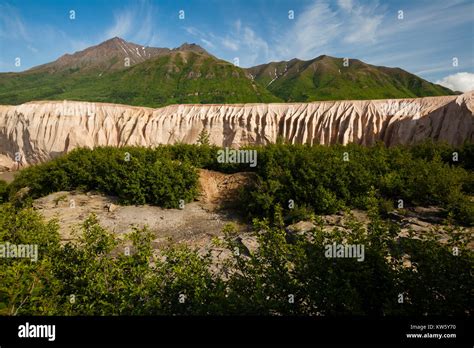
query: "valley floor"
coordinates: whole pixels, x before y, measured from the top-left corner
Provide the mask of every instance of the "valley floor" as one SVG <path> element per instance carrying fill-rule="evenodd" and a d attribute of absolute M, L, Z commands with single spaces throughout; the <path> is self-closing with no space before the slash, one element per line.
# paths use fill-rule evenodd
<path fill-rule="evenodd" d="M 78 231 L 84 220 L 91 214 L 95 214 L 102 227 L 119 235 L 130 232 L 133 227 L 142 228 L 146 226 L 156 235 L 152 244 L 156 250 L 164 246 L 180 243 L 205 251 L 213 248 L 211 239 L 223 236 L 222 231 L 227 223 L 233 224 L 238 235 L 248 242 L 247 248 L 252 248 L 256 243 L 255 238 L 250 237 L 252 228 L 239 213 L 227 207 L 238 189 L 248 178 L 247 173 L 227 174 L 206 170 L 200 170 L 200 184 L 201 194 L 197 201 L 185 204 L 182 209 L 165 209 L 152 205 L 129 206 L 117 205 L 117 198 L 93 192 L 57 192 L 35 200 L 33 207 L 42 214 L 46 220 L 57 219 L 60 227 L 61 240 L 65 242 L 74 239 L 74 231 Z M 443 230 L 444 219 L 440 217 L 441 209 L 434 207 L 417 207 L 406 210 L 403 214 L 396 211 L 390 213 L 389 220 L 397 223 L 401 227 L 399 237 L 407 237 L 412 230 L 417 238 L 433 231 L 442 243 L 448 239 L 448 232 Z M 324 230 L 346 229 L 351 216 L 365 227 L 369 221 L 366 211 L 352 210 L 348 212 L 320 216 Z M 287 227 L 288 233 L 306 233 L 316 226 L 312 221 L 301 221 Z M 474 235 L 474 228 L 468 226 L 463 231 L 468 235 Z M 469 245 L 470 250 L 474 250 L 474 239 Z"/>

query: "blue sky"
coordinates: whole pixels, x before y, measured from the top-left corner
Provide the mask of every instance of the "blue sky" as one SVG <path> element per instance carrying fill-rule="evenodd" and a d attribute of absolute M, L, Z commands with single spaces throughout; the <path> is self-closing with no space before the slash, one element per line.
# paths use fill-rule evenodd
<path fill-rule="evenodd" d="M 357 58 L 371 64 L 402 68 L 431 81 L 466 89 L 474 89 L 474 0 L 392 0 L 217 0 L 129 1 L 99 0 L 66 1 L 36 0 L 26 1 L 0 0 L 0 71 L 19 71 L 54 60 L 65 53 L 72 53 L 115 36 L 143 45 L 174 48 L 185 42 L 196 42 L 216 56 L 232 62 L 238 57 L 240 66 L 247 67 L 268 62 L 294 58 L 309 59 L 325 54 L 340 57 Z M 21 67 L 14 66 L 16 57 L 21 57 Z M 70 19 L 70 10 L 75 11 L 75 19 Z M 184 19 L 179 18 L 180 10 L 184 11 Z M 295 17 L 290 19 L 289 11 L 293 11 Z M 399 11 L 403 11 L 403 19 L 399 19 Z M 457 66 L 453 66 L 453 58 L 457 58 Z"/>

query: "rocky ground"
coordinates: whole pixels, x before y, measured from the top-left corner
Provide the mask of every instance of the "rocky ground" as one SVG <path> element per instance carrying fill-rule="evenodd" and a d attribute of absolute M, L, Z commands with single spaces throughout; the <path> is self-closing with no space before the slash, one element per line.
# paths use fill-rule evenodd
<path fill-rule="evenodd" d="M 156 238 L 153 243 L 156 248 L 171 243 L 184 243 L 198 247 L 205 245 L 215 236 L 221 235 L 222 230 L 226 223 L 233 222 L 239 233 L 247 232 L 249 228 L 238 215 L 231 210 L 221 208 L 231 206 L 233 201 L 243 183 L 247 181 L 251 174 L 245 173 L 240 173 L 229 175 L 205 170 L 201 170 L 200 180 L 201 194 L 197 201 L 183 205 L 183 209 L 163 209 L 159 207 L 146 205 L 138 206 L 122 206 L 118 204 L 116 198 L 92 192 L 85 193 L 77 192 L 57 192 L 36 200 L 33 206 L 48 220 L 56 218 L 60 226 L 61 236 L 63 241 L 71 240 L 74 236 L 74 231 L 79 229 L 80 225 L 90 214 L 94 213 L 103 227 L 118 234 L 123 234 L 131 231 L 133 227 L 142 228 L 146 226 L 155 233 Z"/>
<path fill-rule="evenodd" d="M 252 173 L 225 174 L 201 169 L 200 174 L 201 194 L 197 201 L 185 205 L 183 209 L 163 209 L 159 207 L 146 205 L 138 206 L 122 206 L 117 204 L 116 198 L 95 193 L 65 192 L 57 192 L 36 200 L 33 206 L 48 220 L 56 217 L 60 226 L 62 241 L 74 239 L 73 231 L 78 230 L 81 223 L 92 213 L 96 214 L 102 226 L 120 235 L 131 231 L 134 226 L 141 228 L 146 226 L 156 235 L 153 244 L 156 249 L 171 243 L 183 243 L 204 250 L 212 249 L 218 253 L 220 249 L 213 246 L 213 237 L 223 238 L 222 230 L 226 224 L 231 223 L 235 226 L 239 241 L 244 246 L 243 250 L 253 250 L 256 246 L 256 239 L 251 232 L 251 226 L 240 216 L 231 209 L 241 188 L 252 179 Z M 443 220 L 440 209 L 436 207 L 418 207 L 400 212 L 392 212 L 389 218 L 401 226 L 400 236 L 408 236 L 410 230 L 414 232 L 414 239 L 434 230 L 440 241 L 446 241 L 448 237 L 447 233 L 442 231 Z M 351 215 L 365 227 L 369 220 L 365 211 L 353 210 L 349 213 L 341 212 L 337 214 L 321 216 L 325 230 L 346 229 Z M 316 226 L 311 221 L 301 221 L 287 227 L 288 233 L 306 233 Z M 472 228 L 466 228 L 464 232 L 472 237 L 474 232 Z M 470 245 L 474 250 L 474 242 Z"/>

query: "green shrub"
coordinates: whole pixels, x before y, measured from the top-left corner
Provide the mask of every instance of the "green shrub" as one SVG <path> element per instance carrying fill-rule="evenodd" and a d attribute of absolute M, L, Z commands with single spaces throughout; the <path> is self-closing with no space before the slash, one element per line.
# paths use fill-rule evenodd
<path fill-rule="evenodd" d="M 1 180 L 0 181 L 0 204 L 7 201 L 8 199 L 8 185 L 5 181 Z"/>
<path fill-rule="evenodd" d="M 443 161 L 440 154 L 454 150 L 443 145 L 427 144 L 419 147 L 401 147 L 387 148 L 380 144 L 370 147 L 353 145 L 343 146 L 312 146 L 276 144 L 263 147 L 252 147 L 258 151 L 257 183 L 248 189 L 245 196 L 247 201 L 245 206 L 249 215 L 272 217 L 275 205 L 280 205 L 286 210 L 285 216 L 298 215 L 290 213 L 289 200 L 293 201 L 296 206 L 306 206 L 321 214 L 331 214 L 345 207 L 366 209 L 368 194 L 372 187 L 376 189 L 384 210 L 390 209 L 391 205 L 402 199 L 405 207 L 419 205 L 438 205 L 453 213 L 458 222 L 467 225 L 473 224 L 467 214 L 470 208 L 468 195 L 472 193 L 474 180 L 472 171 L 467 170 L 461 166 Z"/>
<path fill-rule="evenodd" d="M 184 246 L 174 246 L 161 250 L 159 257 L 154 258 L 151 245 L 154 235 L 148 231 L 135 229 L 123 241 L 100 226 L 96 217 L 92 215 L 84 221 L 76 239 L 60 246 L 57 225 L 53 222 L 45 224 L 39 214 L 30 209 L 17 210 L 10 205 L 2 205 L 0 209 L 0 242 L 39 243 L 39 261 L 0 258 L 0 314 L 7 315 L 208 315 L 236 314 L 269 315 L 468 315 L 472 308 L 471 293 L 474 283 L 470 272 L 474 264 L 473 252 L 466 246 L 469 241 L 467 233 L 453 227 L 449 228 L 450 241 L 442 245 L 429 234 L 420 239 L 394 238 L 399 232 L 398 228 L 381 220 L 376 213 L 376 207 L 370 209 L 371 221 L 367 229 L 355 220 L 349 221 L 344 228 L 328 231 L 318 226 L 306 236 L 296 235 L 288 240 L 280 208 L 276 208 L 272 224 L 265 220 L 255 220 L 254 225 L 259 247 L 249 254 L 235 253 L 235 235 L 227 232 L 224 244 L 231 256 L 221 267 L 212 269 L 210 254 L 203 254 Z M 351 258 L 328 258 L 325 254 L 325 247 L 334 243 L 360 244 L 364 246 L 364 261 Z M 403 264 L 407 258 L 411 261 L 410 267 Z M 398 301 L 403 294 L 403 303 Z"/>
<path fill-rule="evenodd" d="M 474 224 L 470 214 L 473 208 L 468 196 L 474 193 L 474 175 L 469 157 L 472 152 L 472 145 L 466 144 L 457 148 L 446 145 L 426 142 L 418 145 L 388 148 L 379 143 L 370 147 L 356 145 L 314 146 L 285 144 L 281 143 L 264 146 L 251 146 L 243 148 L 257 151 L 258 159 L 256 168 L 244 163 L 218 163 L 217 158 L 219 147 L 207 145 L 194 145 L 180 144 L 150 148 L 137 147 L 80 149 L 41 165 L 29 167 L 21 171 L 8 189 L 11 199 L 22 188 L 28 186 L 30 190 L 27 196 L 18 201 L 25 206 L 29 198 L 36 198 L 60 190 L 95 190 L 108 194 L 118 196 L 123 204 L 154 204 L 166 207 L 176 207 L 181 199 L 187 202 L 195 198 L 197 193 L 197 173 L 195 168 L 203 168 L 228 173 L 251 171 L 255 172 L 257 179 L 254 185 L 247 188 L 242 196 L 242 211 L 250 217 L 260 216 L 272 218 L 276 204 L 284 207 L 284 216 L 296 218 L 300 215 L 292 211 L 290 206 L 305 207 L 319 214 L 330 214 L 345 208 L 355 208 L 366 209 L 368 193 L 373 187 L 377 192 L 378 198 L 386 210 L 401 199 L 405 207 L 420 205 L 436 205 L 446 209 L 458 223 L 466 225 Z M 452 162 L 452 152 L 459 153 L 459 162 Z"/>
<path fill-rule="evenodd" d="M 103 193 L 117 196 L 123 204 L 143 204 L 147 203 L 167 207 L 178 207 L 180 199 L 186 202 L 192 201 L 197 194 L 197 174 L 195 168 L 184 159 L 180 161 L 158 156 L 160 152 L 144 148 L 121 148 L 103 147 L 92 150 L 88 149 L 77 149 L 64 156 L 43 164 L 26 168 L 19 173 L 12 184 L 12 191 L 16 192 L 23 187 L 29 187 L 29 197 L 36 198 L 58 191 L 78 189 L 87 190 L 96 190 Z"/>

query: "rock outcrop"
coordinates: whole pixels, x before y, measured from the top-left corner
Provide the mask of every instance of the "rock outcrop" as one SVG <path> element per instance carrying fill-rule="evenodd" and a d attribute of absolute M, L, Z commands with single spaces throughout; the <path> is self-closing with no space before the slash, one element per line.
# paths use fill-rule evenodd
<path fill-rule="evenodd" d="M 178 142 L 195 143 L 200 132 L 205 128 L 209 133 L 211 142 L 218 145 L 236 147 L 248 144 L 265 144 L 274 142 L 280 137 L 291 143 L 325 144 L 354 143 L 369 145 L 381 140 L 389 146 L 400 144 L 412 144 L 428 138 L 458 145 L 466 141 L 474 142 L 474 91 L 457 96 L 430 97 L 411 99 L 403 99 L 271 104 L 173 105 L 157 109 L 111 104 L 65 101 L 49 101 L 31 102 L 16 106 L 0 106 L 0 167 L 17 168 L 16 159 L 22 166 L 45 161 L 78 147 L 92 147 L 104 145 L 117 146 L 132 145 L 153 146 Z"/>

